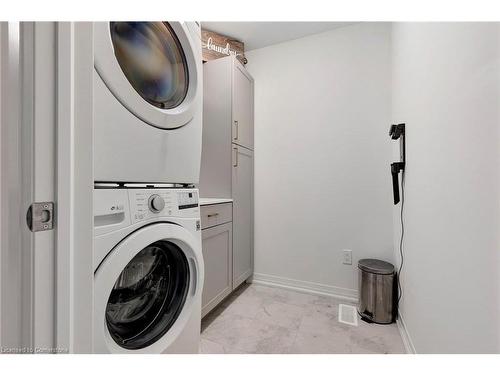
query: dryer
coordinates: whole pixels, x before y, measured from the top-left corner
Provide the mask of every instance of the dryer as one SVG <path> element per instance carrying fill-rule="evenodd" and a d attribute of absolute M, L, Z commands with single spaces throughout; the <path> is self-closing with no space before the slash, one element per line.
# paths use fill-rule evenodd
<path fill-rule="evenodd" d="M 202 128 L 202 66 L 200 25 L 194 22 L 99 22 L 94 24 L 94 181 L 100 182 L 172 183 L 193 184 L 199 182 Z"/>
<path fill-rule="evenodd" d="M 94 193 L 94 308 L 93 316 L 94 334 L 94 351 L 98 353 L 198 353 L 199 348 L 201 317 L 201 300 L 204 270 L 201 247 L 200 214 L 197 189 L 157 189 L 95 188 Z"/>

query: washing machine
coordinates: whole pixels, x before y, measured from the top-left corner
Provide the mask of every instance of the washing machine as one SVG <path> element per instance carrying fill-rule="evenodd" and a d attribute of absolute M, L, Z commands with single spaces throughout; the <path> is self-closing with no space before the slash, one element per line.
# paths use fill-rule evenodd
<path fill-rule="evenodd" d="M 95 188 L 94 196 L 94 352 L 99 353 L 198 353 L 199 349 L 201 317 L 201 297 L 203 285 L 203 260 L 201 248 L 200 213 L 198 202 L 198 191 L 193 189 Z"/>
<path fill-rule="evenodd" d="M 193 184 L 199 181 L 201 154 L 202 126 L 202 66 L 200 25 L 194 22 L 94 22 L 94 182 L 172 183 Z"/>

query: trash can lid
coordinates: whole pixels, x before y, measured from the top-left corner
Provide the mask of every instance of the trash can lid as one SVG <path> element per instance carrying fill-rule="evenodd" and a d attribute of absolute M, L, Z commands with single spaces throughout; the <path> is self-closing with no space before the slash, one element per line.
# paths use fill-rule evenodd
<path fill-rule="evenodd" d="M 381 260 L 375 259 L 361 259 L 358 263 L 358 268 L 364 271 L 377 274 L 385 275 L 394 274 L 394 266 L 390 263 Z"/>

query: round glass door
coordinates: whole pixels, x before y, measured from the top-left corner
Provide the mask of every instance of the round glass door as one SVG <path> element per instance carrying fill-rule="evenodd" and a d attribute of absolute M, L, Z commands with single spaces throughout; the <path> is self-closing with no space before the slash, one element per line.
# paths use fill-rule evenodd
<path fill-rule="evenodd" d="M 187 259 L 182 250 L 176 245 L 167 241 L 158 241 L 141 250 L 127 265 L 118 277 L 112 290 L 106 308 L 106 321 L 109 333 L 115 342 L 122 347 L 128 349 L 139 349 L 150 345 L 159 339 L 167 332 L 177 319 L 184 305 L 189 287 L 189 267 Z"/>
<path fill-rule="evenodd" d="M 110 28 L 112 41 L 115 55 L 124 74 L 130 83 L 143 99 L 155 106 L 162 109 L 171 109 L 180 105 L 186 97 L 189 84 L 189 76 L 185 54 L 177 37 L 168 22 L 110 22 Z"/>

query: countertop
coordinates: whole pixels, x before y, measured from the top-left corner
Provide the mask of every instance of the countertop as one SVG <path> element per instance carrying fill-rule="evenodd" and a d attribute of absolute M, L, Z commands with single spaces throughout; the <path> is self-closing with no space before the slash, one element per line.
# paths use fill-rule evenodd
<path fill-rule="evenodd" d="M 229 203 L 233 202 L 233 199 L 227 198 L 199 198 L 199 202 L 200 206 L 208 205 L 225 203 Z"/>

